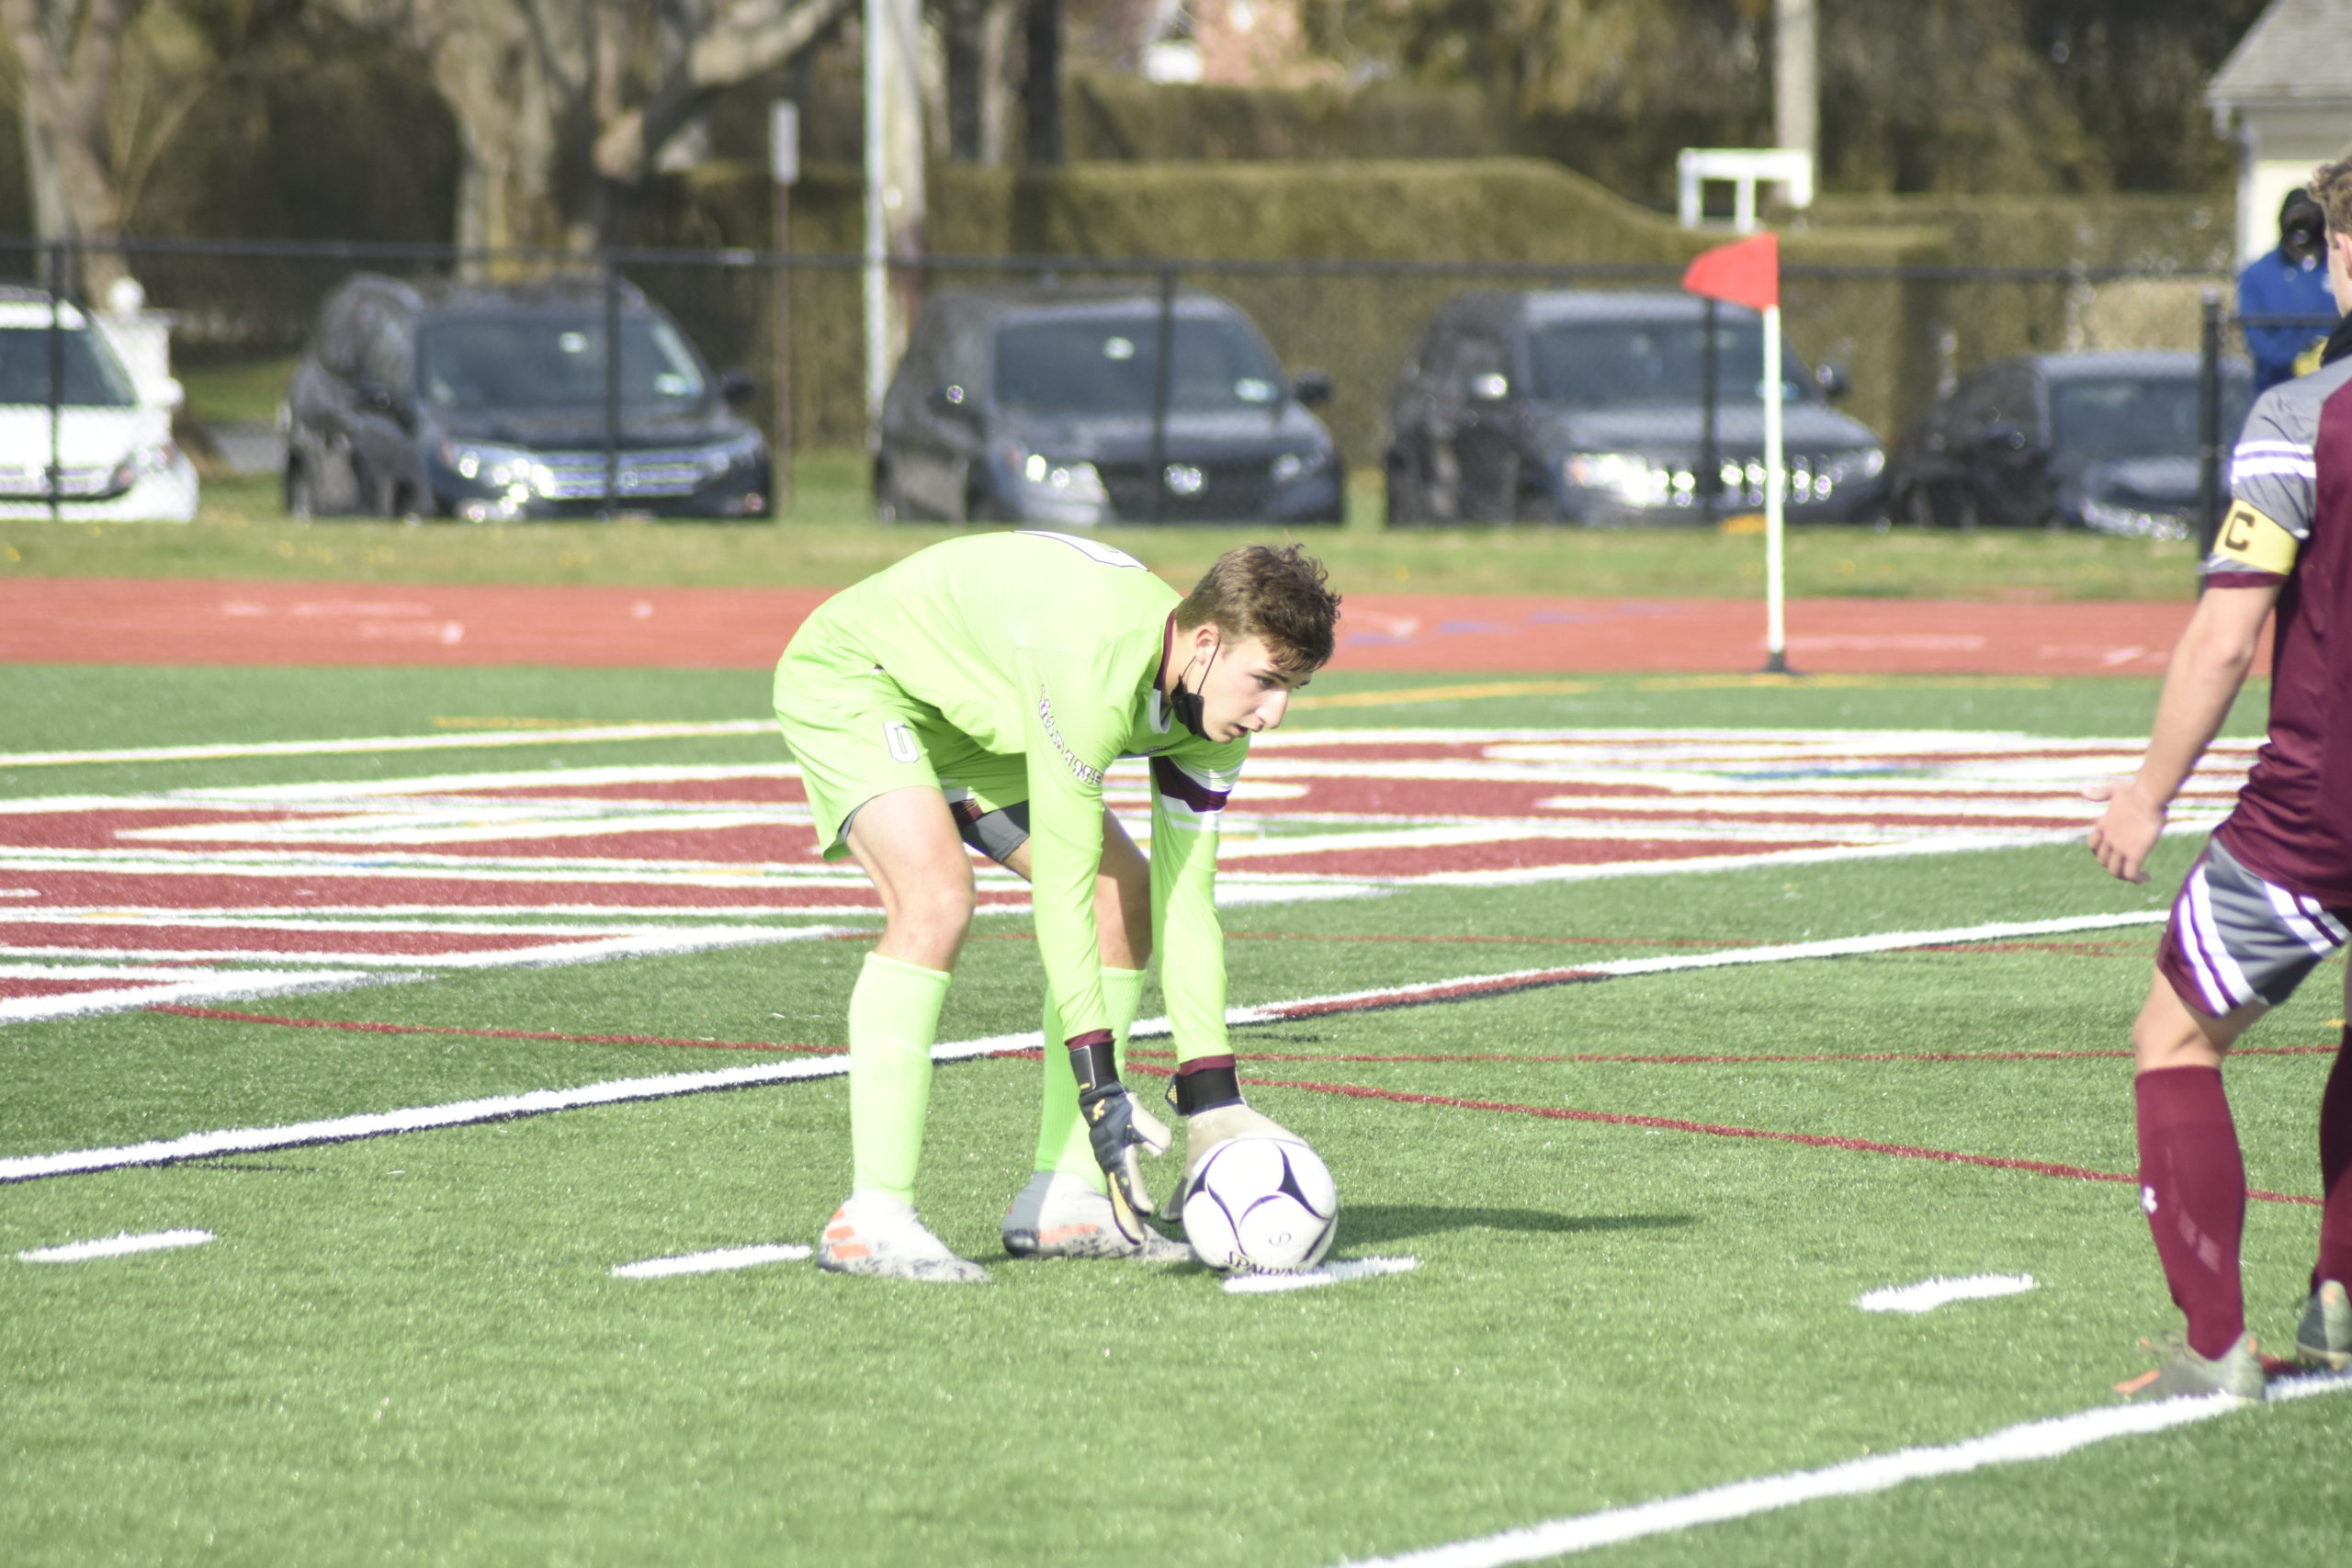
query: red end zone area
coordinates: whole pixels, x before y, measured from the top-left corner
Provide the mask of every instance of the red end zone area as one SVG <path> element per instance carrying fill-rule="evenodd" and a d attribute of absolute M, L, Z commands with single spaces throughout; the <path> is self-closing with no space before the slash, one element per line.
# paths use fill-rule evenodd
<path fill-rule="evenodd" d="M 0 579 L 0 663 L 458 665 L 526 664 L 584 668 L 768 668 L 804 616 L 828 595 L 823 590 L 378 585 L 18 578 Z M 1764 609 L 1758 601 L 1348 592 L 1335 670 L 1514 673 L 1753 671 L 1764 657 Z M 1813 599 L 1790 604 L 1788 655 L 1799 669 L 1826 673 L 2047 675 L 2160 674 L 2190 609 L 2187 603 L 1984 604 L 1939 601 Z"/>
<path fill-rule="evenodd" d="M 564 766 L 104 795 L 51 795 L 0 802 L 0 1021 L 347 987 L 455 969 L 571 964 L 871 931 L 878 904 L 862 874 L 821 860 L 796 767 L 785 762 Z M 1883 732 L 1306 730 L 1263 737 L 1224 816 L 1219 899 L 1230 905 L 1370 897 L 1411 886 L 1484 886 L 2059 842 L 2076 838 L 2089 811 L 2078 785 L 2129 766 L 2119 743 Z M 2225 810 L 2249 746 L 2222 742 L 2183 796 L 2182 820 Z M 1149 842 L 1149 783 L 1140 763 L 1114 769 L 1105 796 L 1139 840 Z M 1028 890 L 1009 872 L 976 866 L 981 915 L 1025 911 Z M 778 918 L 856 919 L 856 927 L 780 925 Z"/>

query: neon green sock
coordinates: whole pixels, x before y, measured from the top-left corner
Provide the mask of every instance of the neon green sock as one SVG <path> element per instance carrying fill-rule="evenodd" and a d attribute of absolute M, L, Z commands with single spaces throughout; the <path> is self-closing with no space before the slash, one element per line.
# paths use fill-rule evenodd
<path fill-rule="evenodd" d="M 911 1202 L 931 1079 L 931 1051 L 950 976 L 944 973 L 869 953 L 852 994 L 849 1011 L 854 1192 L 879 1191 Z"/>
<path fill-rule="evenodd" d="M 1065 1051 L 1060 1048 L 1065 1036 L 1057 1007 L 1049 996 L 1044 1014 L 1044 1081 L 1035 1169 L 1080 1177 L 1100 1192 L 1106 1186 L 1079 1116 L 1077 1083 Z M 1114 1038 L 1114 1052 L 1119 1071 L 1124 1075 L 1129 1031 L 1140 1004 L 1145 976 L 1143 971 L 1106 968 L 1101 971 L 1101 984 Z"/>

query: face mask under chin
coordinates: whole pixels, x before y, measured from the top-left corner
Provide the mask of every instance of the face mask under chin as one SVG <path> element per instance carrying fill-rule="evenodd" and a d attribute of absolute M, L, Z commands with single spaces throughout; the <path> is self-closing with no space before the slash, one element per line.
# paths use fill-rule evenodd
<path fill-rule="evenodd" d="M 1207 656 L 1208 665 L 1202 670 L 1200 689 L 1187 691 L 1183 677 L 1191 672 L 1190 665 L 1175 682 L 1170 697 L 1170 707 L 1177 720 L 1194 736 L 1205 739 L 1204 716 L 1201 692 L 1204 689 L 1208 670 L 1214 665 L 1218 645 L 1212 645 Z"/>

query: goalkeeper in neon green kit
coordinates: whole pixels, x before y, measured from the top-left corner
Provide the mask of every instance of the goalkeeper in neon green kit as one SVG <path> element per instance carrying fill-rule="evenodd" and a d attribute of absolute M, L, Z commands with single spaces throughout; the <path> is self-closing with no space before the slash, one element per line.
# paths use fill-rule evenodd
<path fill-rule="evenodd" d="M 796 634 L 778 666 L 775 693 L 778 721 L 798 763 L 826 858 L 854 857 L 879 891 L 887 924 L 852 993 L 849 1016 L 854 1189 L 822 1232 L 817 1263 L 834 1271 L 956 1283 L 989 1278 L 922 1225 L 912 1203 L 937 1018 L 974 907 L 967 844 L 1029 879 L 1046 980 L 1044 1099 L 1035 1173 L 1004 1217 L 1003 1242 L 1013 1255 L 1181 1258 L 1185 1250 L 1142 1221 L 1153 1210 L 1136 1156 L 1164 1151 L 1170 1135 L 1121 1081 L 1122 1058 L 1149 959 L 1158 951 L 1179 1063 L 1171 1097 L 1186 1125 L 1188 1170 L 1217 1142 L 1274 1124 L 1243 1104 L 1224 1026 L 1225 966 L 1214 898 L 1218 817 L 1253 735 L 1281 723 L 1292 693 L 1330 657 L 1339 603 L 1317 563 L 1295 547 L 1232 549 L 1183 597 L 1125 554 L 1082 536 L 1023 531 L 958 539 L 922 551 L 826 602 Z M 1120 756 L 1148 756 L 1154 790 L 1148 861 L 1102 805 L 1104 771 Z"/>

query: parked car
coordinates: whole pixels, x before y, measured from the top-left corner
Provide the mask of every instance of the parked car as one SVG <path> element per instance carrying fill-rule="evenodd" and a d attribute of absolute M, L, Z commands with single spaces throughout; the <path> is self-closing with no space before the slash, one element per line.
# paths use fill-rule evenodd
<path fill-rule="evenodd" d="M 1159 436 L 1160 300 L 1136 289 L 1039 287 L 939 289 L 925 302 L 887 395 L 872 476 L 877 515 L 887 519 L 1008 520 L 1085 526 L 1110 521 L 1339 523 L 1343 517 L 1344 464 L 1329 431 L 1308 410 L 1331 395 L 1329 377 L 1308 374 L 1290 381 L 1249 317 L 1225 299 L 1184 290 L 1175 295 L 1168 328 L 1171 349 Z"/>
<path fill-rule="evenodd" d="M 1964 378 L 1905 434 L 1892 473 L 1895 516 L 1908 523 L 1948 525 L 2084 526 L 2109 534 L 2161 538 L 2186 538 L 2197 529 L 2199 355 L 2188 352 L 2105 353 L 2018 356 L 1990 363 Z M 2242 362 L 2223 362 L 2222 434 L 2224 447 L 2233 443 L 2251 402 L 2252 371 Z"/>
<path fill-rule="evenodd" d="M 1702 523 L 1712 510 L 1700 479 L 1706 446 L 1705 302 L 1681 293 L 1480 291 L 1458 296 L 1437 310 L 1392 391 L 1384 468 L 1391 524 L 1519 520 L 1606 525 Z M 1834 367 L 1816 378 L 1784 346 L 1785 515 L 1792 521 L 1852 522 L 1880 516 L 1884 502 L 1883 448 L 1870 429 L 1826 406 L 1846 385 Z M 1763 505 L 1761 318 L 1741 306 L 1716 307 L 1715 516 Z"/>
<path fill-rule="evenodd" d="M 286 395 L 285 503 L 292 514 L 448 515 L 473 522 L 598 515 L 607 510 L 605 295 L 596 279 L 511 285 L 410 281 L 359 274 L 331 294 Z M 631 288 L 620 297 L 616 483 L 608 509 L 670 516 L 759 517 L 770 514 L 772 466 L 764 438 L 733 411 L 753 389 L 747 373 L 715 375 L 667 315 Z"/>
<path fill-rule="evenodd" d="M 71 302 L 54 304 L 48 292 L 26 287 L 0 287 L 0 517 L 47 517 L 52 514 L 50 468 L 56 464 L 54 515 L 75 521 L 191 521 L 198 504 L 198 479 L 193 465 L 171 439 L 172 411 L 180 400 L 174 381 L 142 392 L 100 327 Z"/>

